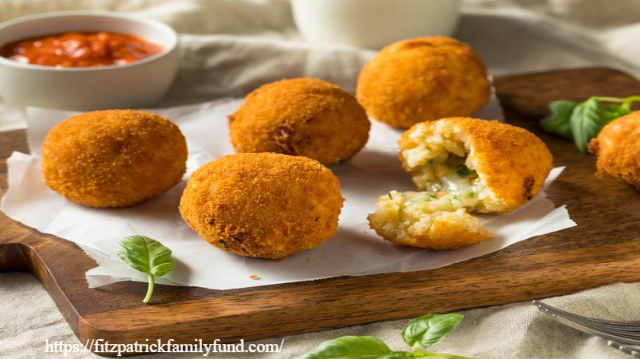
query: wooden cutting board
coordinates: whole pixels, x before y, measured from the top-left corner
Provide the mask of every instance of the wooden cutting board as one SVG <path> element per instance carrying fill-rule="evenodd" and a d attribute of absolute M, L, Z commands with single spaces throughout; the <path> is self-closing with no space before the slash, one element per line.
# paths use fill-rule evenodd
<path fill-rule="evenodd" d="M 516 302 L 570 293 L 614 282 L 640 281 L 640 193 L 623 183 L 612 178 L 598 179 L 594 177 L 595 156 L 578 152 L 572 143 L 541 133 L 536 126 L 538 120 L 547 113 L 547 102 L 559 99 L 582 100 L 592 95 L 623 96 L 640 94 L 640 82 L 620 72 L 608 69 L 580 69 L 497 77 L 494 81 L 509 123 L 525 127 L 541 136 L 554 154 L 556 166 L 568 167 L 548 191 L 548 197 L 558 205 L 566 204 L 577 227 L 523 241 L 492 254 L 432 271 L 375 275 L 363 277 L 342 277 L 317 281 L 224 291 L 179 287 L 157 286 L 151 306 L 140 304 L 147 287 L 144 283 L 122 282 L 95 289 L 88 289 L 84 273 L 97 265 L 73 243 L 35 231 L 11 220 L 0 213 L 0 271 L 30 271 L 41 281 L 80 340 L 103 339 L 113 343 L 132 343 L 136 341 L 174 339 L 179 343 L 193 343 L 195 338 L 208 342 L 218 339 L 228 342 L 274 337 L 365 323 Z M 6 159 L 14 150 L 26 152 L 25 131 L 0 133 L 0 184 L 6 190 Z"/>

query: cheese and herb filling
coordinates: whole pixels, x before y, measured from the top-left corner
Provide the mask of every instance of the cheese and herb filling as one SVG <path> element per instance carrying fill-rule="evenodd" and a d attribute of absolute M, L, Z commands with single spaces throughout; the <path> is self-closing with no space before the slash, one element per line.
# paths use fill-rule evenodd
<path fill-rule="evenodd" d="M 400 244 L 437 249 L 448 249 L 457 248 L 492 238 L 492 231 L 482 226 L 481 221 L 469 213 L 473 212 L 490 213 L 504 210 L 504 205 L 485 184 L 482 173 L 478 171 L 469 139 L 458 127 L 445 121 L 438 121 L 434 123 L 425 123 L 415 126 L 400 142 L 400 156 L 403 161 L 403 165 L 413 176 L 413 180 L 421 192 L 401 192 L 393 191 L 378 198 L 376 211 L 369 216 L 370 225 L 384 238 Z"/>

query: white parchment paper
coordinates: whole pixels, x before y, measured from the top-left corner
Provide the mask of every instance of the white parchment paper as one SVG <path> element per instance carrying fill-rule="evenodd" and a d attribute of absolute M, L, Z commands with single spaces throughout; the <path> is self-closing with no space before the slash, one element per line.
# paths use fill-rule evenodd
<path fill-rule="evenodd" d="M 392 190 L 414 190 L 409 174 L 400 169 L 396 145 L 401 132 L 374 121 L 368 145 L 351 161 L 331 168 L 340 179 L 342 193 L 346 200 L 341 214 L 338 234 L 316 248 L 279 261 L 246 258 L 222 251 L 205 242 L 183 222 L 178 211 L 178 205 L 185 181 L 163 195 L 131 208 L 117 209 L 94 209 L 70 202 L 45 186 L 40 171 L 40 148 L 48 129 L 76 113 L 32 108 L 28 110 L 28 138 L 31 154 L 14 153 L 8 160 L 9 189 L 2 199 L 0 209 L 11 218 L 45 233 L 49 233 L 79 244 L 100 265 L 85 274 L 90 288 L 124 280 L 146 281 L 146 276 L 132 269 L 117 258 L 117 241 L 126 236 L 140 234 L 157 239 L 172 250 L 177 268 L 157 283 L 165 284 L 197 286 L 215 289 L 239 288 L 318 279 L 338 276 L 433 269 L 494 252 L 521 240 L 575 226 L 564 206 L 557 208 L 542 192 L 532 201 L 515 212 L 502 216 L 484 216 L 483 220 L 497 234 L 494 240 L 458 250 L 437 252 L 395 245 L 379 238 L 368 226 L 366 216 L 375 210 L 376 197 Z M 189 154 L 186 178 L 201 165 L 233 151 L 228 139 L 227 116 L 236 110 L 242 100 L 223 100 L 196 105 L 148 110 L 171 118 L 180 127 L 188 142 Z M 476 116 L 502 120 L 502 114 L 495 98 Z M 560 174 L 561 169 L 554 169 L 547 182 L 547 186 Z M 256 274 L 260 279 L 251 279 Z"/>

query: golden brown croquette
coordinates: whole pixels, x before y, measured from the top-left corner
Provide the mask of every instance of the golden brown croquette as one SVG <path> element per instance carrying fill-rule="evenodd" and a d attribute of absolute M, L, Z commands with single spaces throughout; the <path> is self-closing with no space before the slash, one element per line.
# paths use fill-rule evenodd
<path fill-rule="evenodd" d="M 179 183 L 186 169 L 187 149 L 186 140 L 176 125 L 164 117 L 141 111 L 119 110 L 89 112 L 72 117 L 54 126 L 48 133 L 42 146 L 42 171 L 45 182 L 50 188 L 72 201 L 91 207 L 127 207 L 160 195 Z"/>
<path fill-rule="evenodd" d="M 394 43 L 386 47 L 364 66 L 358 78 L 357 91 L 357 99 L 366 110 L 369 117 L 394 127 L 407 128 L 419 122 L 430 121 L 445 117 L 462 116 L 470 116 L 486 104 L 490 96 L 490 86 L 484 64 L 474 50 L 467 45 L 454 39 L 443 37 L 423 37 Z"/>
<path fill-rule="evenodd" d="M 237 112 L 229 117 L 229 128 L 232 145 L 237 153 L 270 152 L 309 157 L 329 166 L 352 157 L 360 151 L 367 141 L 370 127 L 370 123 L 363 109 L 352 95 L 346 92 L 336 85 L 318 79 L 308 78 L 296 78 L 263 85 L 248 96 Z"/>
<path fill-rule="evenodd" d="M 597 175 L 601 178 L 606 174 L 623 180 L 640 191 L 640 110 L 616 119 L 603 127 L 598 136 L 591 141 L 589 145 L 590 150 L 598 156 L 597 163 Z"/>
<path fill-rule="evenodd" d="M 404 169 L 412 173 L 415 184 L 422 192 L 392 192 L 379 198 L 376 212 L 368 217 L 371 227 L 384 238 L 397 243 L 439 250 L 458 248 L 492 238 L 492 233 L 469 213 L 475 212 L 486 213 L 507 213 L 523 205 L 539 192 L 552 167 L 552 156 L 543 142 L 533 134 L 522 128 L 497 122 L 468 118 L 446 118 L 435 121 L 419 123 L 404 133 L 399 142 L 399 156 Z"/>
<path fill-rule="evenodd" d="M 370 227 L 383 238 L 397 244 L 439 250 L 454 249 L 478 243 L 492 238 L 492 231 L 482 226 L 479 220 L 468 213 L 462 202 L 458 202 L 451 196 L 438 197 L 432 193 L 422 192 L 403 192 L 391 191 L 390 193 L 379 197 L 375 213 L 368 215 Z"/>
<path fill-rule="evenodd" d="M 483 213 L 507 213 L 521 206 L 538 193 L 553 166 L 551 154 L 542 140 L 523 128 L 498 122 L 471 118 L 446 118 L 438 121 L 420 123 L 405 132 L 399 141 L 399 156 L 404 169 L 411 173 L 419 189 L 434 192 L 451 189 L 463 189 L 467 182 L 472 186 L 476 183 L 482 187 L 475 189 L 481 202 L 477 210 Z"/>
<path fill-rule="evenodd" d="M 274 259 L 278 259 L 313 248 L 334 235 L 337 231 L 338 219 L 343 202 L 338 178 L 327 168 L 318 162 L 308 158 L 269 153 L 248 153 L 224 156 L 201 167 L 190 177 L 180 202 L 180 213 L 188 225 L 211 244 L 226 251 L 244 256 Z"/>

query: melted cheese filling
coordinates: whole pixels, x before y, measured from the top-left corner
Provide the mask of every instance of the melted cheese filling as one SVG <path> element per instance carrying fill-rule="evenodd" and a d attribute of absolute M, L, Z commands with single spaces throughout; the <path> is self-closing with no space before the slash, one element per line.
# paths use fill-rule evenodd
<path fill-rule="evenodd" d="M 412 142 L 401 150 L 405 165 L 412 172 L 414 182 L 422 192 L 401 192 L 393 191 L 386 195 L 379 197 L 376 212 L 369 217 L 372 224 L 384 232 L 386 236 L 401 242 L 419 236 L 424 236 L 435 222 L 445 220 L 475 233 L 491 233 L 482 226 L 479 220 L 469 214 L 475 211 L 484 213 L 498 211 L 500 206 L 492 191 L 485 186 L 481 176 L 476 172 L 471 149 L 465 134 L 455 127 L 444 121 L 438 121 L 428 132 L 426 125 L 422 131 L 418 129 L 413 131 L 410 136 Z"/>

